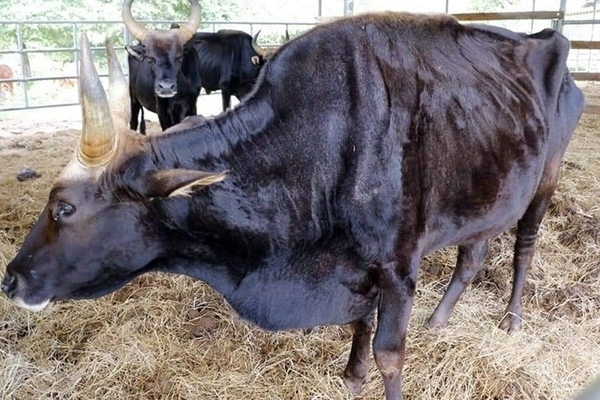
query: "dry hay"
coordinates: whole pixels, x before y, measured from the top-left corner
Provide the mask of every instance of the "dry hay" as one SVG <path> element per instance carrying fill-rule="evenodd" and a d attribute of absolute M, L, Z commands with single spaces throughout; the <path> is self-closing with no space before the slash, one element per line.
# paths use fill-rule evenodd
<path fill-rule="evenodd" d="M 116 292 L 98 300 L 57 303 L 38 315 L 19 310 L 2 297 L 0 303 L 0 391 L 2 399 L 100 399 L 351 399 L 340 378 L 350 350 L 350 334 L 346 327 L 319 327 L 309 331 L 267 333 L 238 319 L 221 297 L 204 284 L 185 277 L 149 273 Z M 600 152 L 599 117 L 585 115 L 566 154 L 560 184 L 542 226 L 538 251 L 528 276 L 525 293 L 523 330 L 509 335 L 497 328 L 510 293 L 513 231 L 493 240 L 485 267 L 457 305 L 446 330 L 428 330 L 422 326 L 440 298 L 452 272 L 456 251 L 450 248 L 424 260 L 407 343 L 408 354 L 404 374 L 404 388 L 407 399 L 569 399 L 600 372 L 600 270 L 599 266 L 600 198 Z M 70 156 L 78 131 L 66 131 L 0 141 L 2 168 L 0 172 L 0 272 L 5 268 L 45 203 L 49 186 Z M 383 393 L 382 382 L 373 362 L 361 399 L 380 399 Z M 25 165 L 44 174 L 37 180 L 18 182 L 14 174 Z"/>

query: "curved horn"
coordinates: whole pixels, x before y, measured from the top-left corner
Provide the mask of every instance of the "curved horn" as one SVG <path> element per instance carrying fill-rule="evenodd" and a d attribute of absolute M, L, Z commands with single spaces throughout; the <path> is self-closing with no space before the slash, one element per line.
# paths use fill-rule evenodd
<path fill-rule="evenodd" d="M 190 4 L 192 8 L 190 17 L 189 22 L 181 26 L 181 31 L 183 35 L 185 42 L 189 41 L 193 36 L 196 32 L 200 24 L 201 18 L 201 9 L 199 4 L 197 0 L 189 0 Z"/>
<path fill-rule="evenodd" d="M 133 36 L 141 42 L 142 42 L 145 37 L 149 31 L 134 19 L 131 12 L 131 5 L 134 0 L 124 0 L 122 7 L 122 20 L 126 27 Z"/>
<path fill-rule="evenodd" d="M 82 132 L 77 153 L 78 160 L 86 167 L 96 167 L 100 166 L 110 159 L 116 147 L 116 131 L 111 119 L 108 101 L 93 62 L 89 41 L 85 33 L 81 36 L 80 81 L 80 92 L 82 112 Z"/>
<path fill-rule="evenodd" d="M 252 42 L 252 46 L 254 50 L 259 56 L 263 56 L 264 57 L 266 53 L 265 49 L 262 48 L 258 45 L 257 40 L 258 37 L 261 31 L 260 29 L 254 36 Z"/>
<path fill-rule="evenodd" d="M 107 36 L 105 43 L 108 61 L 109 89 L 109 104 L 112 116 L 123 120 L 124 124 L 129 124 L 131 111 L 130 112 L 128 83 L 122 70 L 120 63 L 112 45 L 112 44 Z"/>

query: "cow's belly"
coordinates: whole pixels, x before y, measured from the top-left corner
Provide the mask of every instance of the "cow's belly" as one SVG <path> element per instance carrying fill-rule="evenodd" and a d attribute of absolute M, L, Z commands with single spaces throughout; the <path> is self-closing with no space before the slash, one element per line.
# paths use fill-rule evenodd
<path fill-rule="evenodd" d="M 539 184 L 541 171 L 535 170 L 526 171 L 521 170 L 517 173 L 528 178 L 521 178 L 520 185 L 507 185 L 500 190 L 495 201 L 487 206 L 484 212 L 470 216 L 459 216 L 451 212 L 438 214 L 436 218 L 429 220 L 424 255 L 432 253 L 446 246 L 459 245 L 466 245 L 497 236 L 515 225 L 525 212 L 532 200 Z"/>
<path fill-rule="evenodd" d="M 327 253 L 315 254 L 310 249 L 302 253 L 298 252 L 296 260 L 288 258 L 283 262 L 274 261 L 246 275 L 235 291 L 227 296 L 227 300 L 241 317 L 267 330 L 280 330 L 310 328 L 321 325 L 332 324 L 346 324 L 356 321 L 365 316 L 375 308 L 378 292 L 369 274 L 368 269 L 345 255 Z"/>

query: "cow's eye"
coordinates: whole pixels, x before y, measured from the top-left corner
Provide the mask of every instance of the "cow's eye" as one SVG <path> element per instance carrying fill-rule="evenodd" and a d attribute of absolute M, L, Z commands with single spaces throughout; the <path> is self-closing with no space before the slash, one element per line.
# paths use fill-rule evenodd
<path fill-rule="evenodd" d="M 57 221 L 61 218 L 66 217 L 72 215 L 75 211 L 75 207 L 72 205 L 62 201 L 59 201 L 53 213 L 53 218 L 56 222 Z"/>
<path fill-rule="evenodd" d="M 181 55 L 177 56 L 176 55 L 175 60 L 180 63 L 181 63 L 183 58 L 183 56 Z"/>

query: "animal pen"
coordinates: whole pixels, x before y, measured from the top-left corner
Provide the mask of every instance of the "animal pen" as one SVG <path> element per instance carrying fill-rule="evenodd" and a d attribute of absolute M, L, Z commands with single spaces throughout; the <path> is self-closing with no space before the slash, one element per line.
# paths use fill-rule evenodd
<path fill-rule="evenodd" d="M 540 230 L 536 255 L 527 276 L 522 331 L 509 334 L 496 328 L 510 292 L 514 229 L 492 240 L 484 267 L 456 305 L 446 329 L 426 330 L 424 323 L 440 299 L 453 270 L 457 253 L 456 248 L 446 248 L 423 260 L 409 329 L 403 385 L 407 399 L 571 399 L 594 379 L 600 370 L 600 167 L 600 91 L 594 82 L 600 80 L 600 43 L 596 30 L 597 18 L 596 3 L 582 8 L 572 0 L 549 4 L 536 0 L 492 13 L 475 12 L 440 0 L 436 11 L 454 13 L 461 21 L 491 23 L 527 33 L 554 26 L 572 40 L 568 66 L 587 96 L 588 105 L 565 156 L 558 186 Z M 371 357 L 368 377 L 360 397 L 353 397 L 340 379 L 350 350 L 351 333 L 347 327 L 325 326 L 303 331 L 268 333 L 240 320 L 224 300 L 210 287 L 186 277 L 148 273 L 114 293 L 95 300 L 65 302 L 37 315 L 18 310 L 0 295 L 0 399 L 236 399 L 379 400 L 383 392 L 381 377 Z M 106 77 L 104 38 L 110 36 L 125 67 L 126 54 L 122 46 L 132 40 L 119 21 L 0 21 L 1 25 L 12 29 L 15 44 L 0 50 L 0 63 L 10 65 L 15 72 L 15 94 L 0 93 L 0 276 L 17 251 L 25 235 L 46 203 L 49 187 L 69 159 L 79 135 L 80 123 L 31 123 L 26 116 L 43 112 L 49 119 L 56 110 L 79 104 L 77 59 L 80 32 L 86 32 L 94 45 L 95 61 L 101 76 Z M 287 28 L 293 37 L 319 23 L 312 20 L 286 22 L 228 21 L 203 22 L 199 30 L 240 29 L 254 35 L 260 29 L 259 44 L 278 46 Z M 60 29 L 63 35 L 62 47 L 50 48 L 37 46 L 29 35 L 35 29 Z M 338 14 L 364 12 L 365 4 L 337 1 Z M 41 175 L 36 179 L 19 182 L 14 175 L 22 167 L 31 167 Z M 149 25 L 166 29 L 172 21 L 166 19 L 146 21 Z M 149 132 L 158 132 L 161 128 L 152 123 Z"/>

